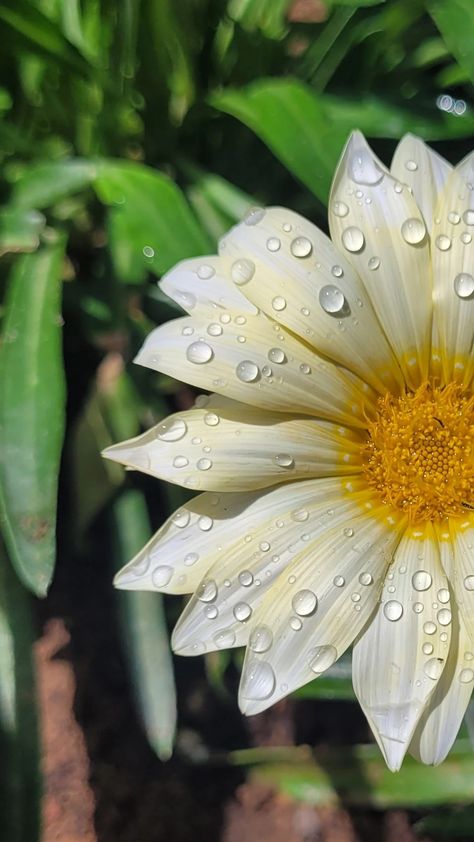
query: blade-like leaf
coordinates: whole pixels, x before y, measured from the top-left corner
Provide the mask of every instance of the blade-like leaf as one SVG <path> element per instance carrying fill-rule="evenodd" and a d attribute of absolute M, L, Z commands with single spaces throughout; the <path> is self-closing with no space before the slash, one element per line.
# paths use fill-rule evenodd
<path fill-rule="evenodd" d="M 27 168 L 14 185 L 12 196 L 12 203 L 18 207 L 27 208 L 46 208 L 50 207 L 60 200 L 87 187 L 93 180 L 97 173 L 96 167 L 92 162 L 78 158 L 49 162 L 38 162 Z"/>
<path fill-rule="evenodd" d="M 0 765 L 0 822 L 2 842 L 36 842 L 39 838 L 39 822 L 41 789 L 40 766 L 32 657 L 33 631 L 30 598 L 19 582 L 0 544 L 0 750 L 2 761 Z"/>
<path fill-rule="evenodd" d="M 430 0 L 427 4 L 428 10 L 433 18 L 448 48 L 462 67 L 469 75 L 470 80 L 474 83 L 474 53 L 473 49 L 474 35 L 474 4 L 469 0 Z"/>
<path fill-rule="evenodd" d="M 61 272 L 64 253 L 64 239 L 58 235 L 52 243 L 42 246 L 35 254 L 19 256 L 13 268 L 6 300 L 2 347 L 0 357 L 0 497 L 1 527 L 11 560 L 23 582 L 37 595 L 45 596 L 53 573 L 55 558 L 55 530 L 58 474 L 64 427 L 65 388 L 61 344 L 60 307 Z"/>
<path fill-rule="evenodd" d="M 212 247 L 212 243 L 200 226 L 179 188 L 165 175 L 143 165 L 130 162 L 107 161 L 99 165 L 97 179 L 94 186 L 100 199 L 109 206 L 109 242 L 115 269 L 121 281 L 128 283 L 141 283 L 149 271 L 162 274 L 179 260 L 208 252 Z"/>
<path fill-rule="evenodd" d="M 24 210 L 13 207 L 7 207 L 0 210 L 0 256 L 9 252 L 30 252 L 36 250 L 40 244 L 39 235 L 45 224 L 45 219 L 42 214 L 34 210 Z"/>

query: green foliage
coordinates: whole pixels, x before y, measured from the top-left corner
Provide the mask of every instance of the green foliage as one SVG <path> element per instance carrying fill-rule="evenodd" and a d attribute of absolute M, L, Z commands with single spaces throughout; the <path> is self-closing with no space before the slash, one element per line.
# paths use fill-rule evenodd
<path fill-rule="evenodd" d="M 65 422 L 64 365 L 68 371 L 70 450 L 66 455 L 62 490 L 75 503 L 64 516 L 79 553 L 93 526 L 102 528 L 110 556 L 119 566 L 150 533 L 147 490 L 136 486 L 115 463 L 102 463 L 96 454 L 111 441 L 134 434 L 190 397 L 178 384 L 127 365 L 151 328 L 177 312 L 155 287 L 156 279 L 182 258 L 214 251 L 218 238 L 256 202 L 287 204 L 324 226 L 327 197 L 336 162 L 351 129 L 360 127 L 387 156 L 405 131 L 443 144 L 443 152 L 454 161 L 464 154 L 474 131 L 472 104 L 474 13 L 470 0 L 343 0 L 303 5 L 285 0 L 134 0 L 124 3 L 88 0 L 5 0 L 0 5 L 0 202 L 0 267 L 2 334 L 0 357 L 0 524 L 7 556 L 1 558 L 0 736 L 7 735 L 0 779 L 0 802 L 6 842 L 38 839 L 35 725 L 18 700 L 32 698 L 31 672 L 27 669 L 32 620 L 27 595 L 13 573 L 36 595 L 45 596 L 54 571 L 58 477 Z M 126 594 L 117 607 L 124 649 L 140 716 L 153 748 L 164 759 L 172 750 L 176 712 L 164 605 L 151 594 Z M 442 772 L 423 772 L 408 763 L 404 786 L 378 768 L 380 805 L 425 803 L 420 794 L 429 792 L 431 805 L 464 799 L 471 768 L 461 746 L 452 765 L 459 761 L 459 789 L 442 790 Z M 341 666 L 299 691 L 299 698 L 353 699 L 347 668 Z M 284 760 L 270 778 L 289 793 L 312 800 L 314 770 L 296 775 Z M 214 688 L 222 692 L 234 658 L 218 656 L 207 662 Z M 161 522 L 182 497 L 157 483 Z M 28 792 L 31 827 L 16 821 Z M 363 749 L 354 750 L 362 764 L 375 763 Z M 447 111 L 437 106 L 444 93 Z"/>

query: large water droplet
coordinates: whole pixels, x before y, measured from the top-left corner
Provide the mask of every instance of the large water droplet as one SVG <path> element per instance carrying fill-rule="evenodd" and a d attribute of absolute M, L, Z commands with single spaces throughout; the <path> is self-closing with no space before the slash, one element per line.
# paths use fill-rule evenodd
<path fill-rule="evenodd" d="M 454 284 L 454 288 L 456 295 L 462 299 L 466 299 L 471 298 L 474 294 L 474 278 L 471 274 L 462 272 L 455 277 Z"/>
<path fill-rule="evenodd" d="M 208 532 L 212 527 L 214 522 L 212 517 L 205 515 L 201 515 L 198 520 L 198 527 L 203 531 Z"/>
<path fill-rule="evenodd" d="M 204 364 L 210 361 L 213 357 L 213 351 L 210 345 L 202 340 L 199 340 L 189 345 L 186 351 L 186 357 L 189 362 L 196 364 Z"/>
<path fill-rule="evenodd" d="M 188 310 L 192 310 L 196 305 L 196 297 L 192 292 L 176 290 L 175 294 L 174 294 L 177 301 L 184 309 Z"/>
<path fill-rule="evenodd" d="M 474 679 L 474 671 L 469 668 L 465 668 L 460 671 L 459 678 L 460 682 L 466 684 L 472 682 Z"/>
<path fill-rule="evenodd" d="M 470 225 L 468 226 L 474 225 L 474 210 L 472 209 L 467 209 L 463 214 L 463 219 L 466 225 Z"/>
<path fill-rule="evenodd" d="M 251 586 L 254 580 L 253 574 L 248 570 L 244 570 L 239 573 L 238 578 L 239 581 L 242 586 L 247 587 Z"/>
<path fill-rule="evenodd" d="M 275 296 L 272 301 L 272 305 L 273 309 L 277 311 L 281 311 L 285 309 L 287 305 L 286 299 L 281 296 Z"/>
<path fill-rule="evenodd" d="M 168 442 L 172 442 L 177 441 L 184 437 L 187 431 L 187 425 L 183 419 L 172 418 L 165 421 L 158 425 L 157 432 L 156 434 L 158 439 Z"/>
<path fill-rule="evenodd" d="M 244 698 L 252 700 L 264 700 L 271 696 L 274 691 L 276 682 L 275 675 L 271 666 L 268 662 L 261 660 L 249 661 L 242 676 L 241 693 Z"/>
<path fill-rule="evenodd" d="M 244 223 L 249 226 L 255 226 L 264 218 L 265 214 L 265 209 L 258 207 L 254 207 L 249 210 L 244 220 Z"/>
<path fill-rule="evenodd" d="M 211 336 L 216 337 L 222 335 L 223 331 L 223 329 L 221 325 L 217 323 L 210 323 L 207 328 L 207 333 Z"/>
<path fill-rule="evenodd" d="M 197 270 L 197 274 L 200 279 L 206 280 L 211 278 L 215 274 L 215 270 L 213 267 L 206 264 L 202 264 L 204 265 L 199 266 Z"/>
<path fill-rule="evenodd" d="M 440 603 L 445 604 L 449 602 L 450 598 L 449 590 L 445 588 L 441 588 L 438 592 L 437 596 Z"/>
<path fill-rule="evenodd" d="M 437 615 L 437 619 L 440 625 L 445 626 L 450 625 L 452 617 L 451 612 L 448 608 L 443 608 L 438 611 Z"/>
<path fill-rule="evenodd" d="M 449 222 L 456 225 L 459 224 L 461 218 L 459 214 L 456 212 L 452 211 L 450 212 L 449 212 L 447 217 Z"/>
<path fill-rule="evenodd" d="M 280 249 L 281 245 L 281 241 L 277 238 L 276 237 L 272 237 L 268 239 L 266 244 L 267 248 L 270 252 L 276 252 Z"/>
<path fill-rule="evenodd" d="M 319 292 L 319 302 L 323 310 L 327 313 L 332 315 L 340 313 L 344 309 L 345 301 L 344 295 L 340 289 L 334 285 L 330 284 L 322 287 Z"/>
<path fill-rule="evenodd" d="M 294 467 L 294 461 L 293 457 L 289 454 L 285 454 L 277 454 L 274 458 L 275 463 L 279 466 L 286 468 L 290 468 Z"/>
<path fill-rule="evenodd" d="M 363 148 L 354 153 L 349 162 L 349 171 L 351 179 L 357 184 L 368 185 L 376 185 L 383 179 L 384 174 L 368 149 Z"/>
<path fill-rule="evenodd" d="M 373 582 L 373 578 L 371 574 L 367 572 L 365 572 L 360 574 L 359 579 L 359 583 L 364 586 L 368 586 L 372 584 Z"/>
<path fill-rule="evenodd" d="M 428 621 L 424 623 L 423 628 L 424 633 L 427 634 L 431 635 L 435 633 L 437 629 L 437 627 L 435 623 L 431 621 Z"/>
<path fill-rule="evenodd" d="M 413 574 L 412 578 L 412 582 L 413 588 L 417 591 L 423 591 L 427 590 L 431 587 L 432 583 L 432 578 L 428 571 L 422 570 L 418 570 Z"/>
<path fill-rule="evenodd" d="M 310 256 L 312 251 L 312 243 L 305 237 L 296 237 L 292 242 L 290 248 L 292 254 L 296 257 L 300 258 L 304 258 Z"/>
<path fill-rule="evenodd" d="M 438 249 L 442 251 L 446 251 L 450 249 L 452 242 L 450 238 L 446 235 L 443 234 L 436 237 L 435 244 Z"/>
<path fill-rule="evenodd" d="M 268 353 L 268 357 L 270 361 L 277 364 L 283 364 L 286 360 L 286 356 L 282 349 L 278 348 L 271 348 Z"/>
<path fill-rule="evenodd" d="M 236 370 L 236 374 L 239 380 L 243 382 L 253 382 L 258 379 L 260 374 L 258 366 L 253 362 L 248 360 L 244 360 L 237 365 Z"/>
<path fill-rule="evenodd" d="M 212 466 L 212 462 L 209 458 L 205 458 L 203 457 L 198 460 L 196 464 L 198 469 L 198 470 L 205 471 L 209 470 Z"/>
<path fill-rule="evenodd" d="M 220 421 L 219 417 L 216 413 L 208 412 L 204 417 L 204 423 L 209 426 L 216 426 L 218 425 Z"/>
<path fill-rule="evenodd" d="M 180 469 L 186 467 L 189 463 L 189 461 L 185 456 L 181 455 L 177 455 L 173 460 L 173 466 L 176 468 Z"/>
<path fill-rule="evenodd" d="M 309 664 L 310 668 L 314 673 L 318 674 L 323 672 L 333 665 L 337 659 L 337 651 L 335 647 L 331 645 L 323 645 L 315 648 L 310 654 L 310 659 Z"/>
<path fill-rule="evenodd" d="M 234 606 L 233 612 L 235 619 L 240 622 L 246 622 L 250 617 L 252 613 L 252 609 L 247 603 L 243 602 L 239 602 Z"/>
<path fill-rule="evenodd" d="M 365 244 L 365 239 L 361 230 L 354 226 L 350 226 L 343 231 L 342 236 L 342 242 L 345 248 L 352 253 L 356 253 L 361 251 Z"/>
<path fill-rule="evenodd" d="M 213 635 L 213 640 L 217 648 L 220 649 L 230 648 L 234 645 L 236 638 L 235 632 L 231 629 L 222 629 L 217 632 Z"/>
<path fill-rule="evenodd" d="M 444 659 L 438 658 L 430 658 L 425 664 L 423 668 L 424 672 L 430 679 L 434 680 L 438 680 L 443 672 L 444 664 Z"/>
<path fill-rule="evenodd" d="M 401 227 L 401 232 L 403 237 L 408 244 L 416 245 L 422 242 L 426 234 L 426 228 L 424 222 L 418 218 L 409 218 L 404 221 Z"/>
<path fill-rule="evenodd" d="M 231 270 L 231 277 L 234 283 L 239 286 L 246 284 L 251 280 L 255 272 L 255 266 L 253 262 L 247 259 L 240 259 L 233 263 Z"/>
<path fill-rule="evenodd" d="M 310 589 L 303 589 L 295 594 L 292 600 L 292 606 L 295 613 L 301 616 L 308 616 L 314 613 L 317 607 L 318 600 L 315 594 Z"/>
<path fill-rule="evenodd" d="M 390 600 L 385 603 L 383 608 L 383 612 L 386 618 L 391 621 L 397 621 L 402 617 L 403 613 L 403 607 L 401 603 L 395 600 Z"/>
<path fill-rule="evenodd" d="M 273 641 L 273 635 L 271 629 L 266 625 L 263 624 L 256 627 L 252 632 L 249 639 L 249 646 L 252 651 L 259 653 L 265 652 L 269 650 Z"/>
<path fill-rule="evenodd" d="M 214 579 L 208 579 L 202 581 L 197 590 L 196 593 L 198 599 L 203 602 L 211 602 L 216 599 L 218 592 L 217 584 Z"/>
<path fill-rule="evenodd" d="M 434 649 L 433 645 L 431 643 L 425 642 L 422 646 L 422 650 L 425 655 L 430 655 L 433 653 Z"/>
<path fill-rule="evenodd" d="M 333 583 L 336 587 L 342 587 L 345 585 L 345 581 L 344 577 L 339 575 L 334 578 Z"/>
<path fill-rule="evenodd" d="M 474 589 L 474 575 L 469 575 L 464 578 L 464 587 L 469 591 L 473 591 Z"/>
<path fill-rule="evenodd" d="M 179 510 L 174 513 L 171 518 L 172 523 L 179 528 L 183 528 L 187 526 L 189 522 L 190 518 L 190 514 L 187 510 Z"/>
<path fill-rule="evenodd" d="M 160 588 L 166 586 L 169 582 L 173 574 L 173 567 L 166 565 L 156 567 L 152 574 L 152 582 L 155 587 Z"/>

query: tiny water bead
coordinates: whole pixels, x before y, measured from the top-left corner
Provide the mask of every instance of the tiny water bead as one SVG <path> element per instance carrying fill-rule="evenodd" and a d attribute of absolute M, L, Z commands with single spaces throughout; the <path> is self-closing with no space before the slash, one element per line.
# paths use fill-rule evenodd
<path fill-rule="evenodd" d="M 432 577 L 427 571 L 423 570 L 418 570 L 413 574 L 412 579 L 412 584 L 414 589 L 418 591 L 426 591 L 431 587 L 432 583 Z"/>
<path fill-rule="evenodd" d="M 410 159 L 405 162 L 405 167 L 408 171 L 412 172 L 417 170 L 418 166 L 416 162 Z"/>
<path fill-rule="evenodd" d="M 268 359 L 272 362 L 277 364 L 281 364 L 286 362 L 286 356 L 283 350 L 279 348 L 272 348 L 268 353 Z"/>
<path fill-rule="evenodd" d="M 389 394 L 378 400 L 376 418 L 368 424 L 369 437 L 362 451 L 363 469 L 368 483 L 379 495 L 383 501 L 406 513 L 412 523 L 430 520 L 440 520 L 448 516 L 461 516 L 473 501 L 474 471 L 472 428 L 474 421 L 474 397 L 453 382 L 444 388 L 425 383 L 416 390 L 397 398 Z M 431 584 L 431 578 L 426 571 L 417 571 L 412 580 L 414 590 L 423 590 Z"/>
<path fill-rule="evenodd" d="M 333 204 L 332 209 L 335 215 L 341 218 L 346 217 L 349 213 L 349 207 L 345 202 L 341 201 L 335 201 Z"/>
<path fill-rule="evenodd" d="M 435 244 L 438 249 L 442 251 L 446 251 L 450 249 L 452 242 L 448 236 L 443 234 L 438 236 L 435 241 Z"/>
<path fill-rule="evenodd" d="M 284 297 L 280 296 L 275 296 L 272 301 L 272 308 L 278 312 L 281 311 L 285 309 L 287 305 L 286 299 Z"/>
<path fill-rule="evenodd" d="M 267 249 L 271 252 L 276 252 L 280 249 L 281 245 L 281 241 L 277 238 L 276 237 L 272 237 L 267 240 L 266 246 L 267 244 Z"/>

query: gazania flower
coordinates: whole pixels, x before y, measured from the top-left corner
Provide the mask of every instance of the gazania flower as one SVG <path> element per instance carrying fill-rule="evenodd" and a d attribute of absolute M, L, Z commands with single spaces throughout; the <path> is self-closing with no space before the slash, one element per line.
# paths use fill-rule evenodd
<path fill-rule="evenodd" d="M 474 258 L 474 156 L 469 156 L 455 170 L 412 135 L 401 140 L 389 172 L 357 132 L 350 139 L 336 173 L 330 198 L 329 219 L 332 241 L 309 222 L 285 208 L 255 209 L 220 242 L 219 256 L 183 261 L 161 281 L 162 289 L 191 314 L 153 330 L 135 361 L 215 394 L 199 397 L 193 409 L 172 415 L 145 434 L 107 449 L 108 458 L 202 493 L 177 511 L 117 577 L 117 587 L 192 595 L 173 633 L 174 650 L 191 656 L 226 647 L 247 646 L 239 695 L 242 712 L 256 714 L 326 670 L 353 643 L 353 683 L 358 697 L 389 766 L 398 770 L 407 749 L 426 763 L 440 763 L 453 742 L 470 697 L 474 679 L 474 400 L 473 396 Z"/>

